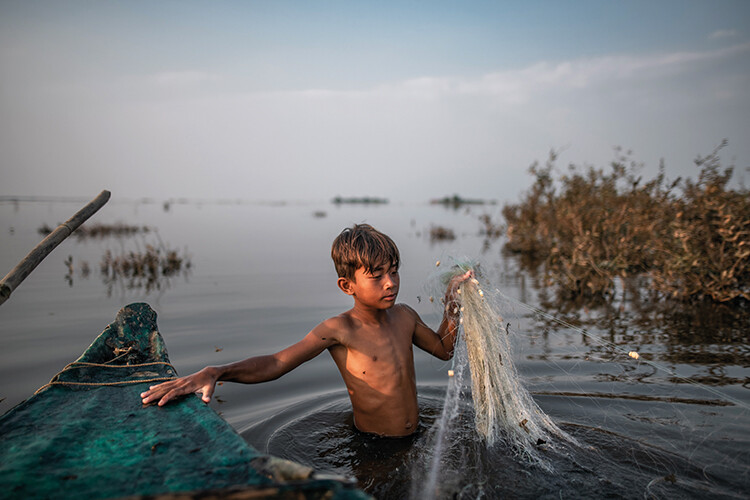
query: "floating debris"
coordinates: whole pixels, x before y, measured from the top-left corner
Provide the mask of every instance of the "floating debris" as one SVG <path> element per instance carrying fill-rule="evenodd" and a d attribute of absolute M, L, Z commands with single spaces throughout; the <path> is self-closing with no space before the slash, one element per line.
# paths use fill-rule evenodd
<path fill-rule="evenodd" d="M 628 354 L 628 356 L 634 359 L 638 360 L 640 357 L 639 353 L 635 351 L 630 351 Z"/>
<path fill-rule="evenodd" d="M 530 432 L 526 425 L 528 423 L 528 419 L 523 419 L 519 424 L 519 425 L 525 432 L 530 433 Z"/>

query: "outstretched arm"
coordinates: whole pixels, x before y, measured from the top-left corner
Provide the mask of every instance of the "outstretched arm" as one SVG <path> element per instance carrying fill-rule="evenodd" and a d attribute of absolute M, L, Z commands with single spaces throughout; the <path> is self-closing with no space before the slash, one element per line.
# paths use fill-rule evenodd
<path fill-rule="evenodd" d="M 441 359 L 447 360 L 452 358 L 459 324 L 459 312 L 458 289 L 461 283 L 473 277 L 474 273 L 470 270 L 463 274 L 453 277 L 448 284 L 444 300 L 445 305 L 442 320 L 436 332 L 427 326 L 415 312 L 417 322 L 415 327 L 414 338 L 414 344 L 420 348 Z"/>
<path fill-rule="evenodd" d="M 194 393 L 201 393 L 203 401 L 209 403 L 218 381 L 230 381 L 250 384 L 274 380 L 316 356 L 335 343 L 331 334 L 326 334 L 327 327 L 322 324 L 305 336 L 302 340 L 283 350 L 271 355 L 258 356 L 222 366 L 209 366 L 193 374 L 153 386 L 141 394 L 143 404 L 157 403 L 161 406 L 178 397 Z"/>

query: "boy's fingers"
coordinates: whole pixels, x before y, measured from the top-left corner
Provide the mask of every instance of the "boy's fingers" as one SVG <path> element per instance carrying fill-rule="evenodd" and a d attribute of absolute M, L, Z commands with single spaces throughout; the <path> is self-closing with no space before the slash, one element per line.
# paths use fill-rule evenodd
<path fill-rule="evenodd" d="M 175 396 L 174 391 L 175 390 L 171 390 L 165 394 L 158 402 L 158 406 L 162 406 L 164 405 L 171 400 Z"/>
<path fill-rule="evenodd" d="M 147 404 L 158 400 L 158 406 L 162 406 L 174 399 L 187 394 L 201 392 L 203 401 L 209 403 L 215 388 L 212 382 L 199 387 L 200 380 L 196 380 L 195 376 L 182 378 L 173 380 L 150 387 L 148 391 L 141 393 L 142 403 Z"/>
<path fill-rule="evenodd" d="M 208 398 L 209 402 L 213 394 L 215 387 L 213 384 L 207 384 L 203 393 L 204 398 Z"/>
<path fill-rule="evenodd" d="M 146 404 L 154 400 L 156 397 L 153 390 L 149 389 L 151 390 L 141 393 L 142 403 Z"/>

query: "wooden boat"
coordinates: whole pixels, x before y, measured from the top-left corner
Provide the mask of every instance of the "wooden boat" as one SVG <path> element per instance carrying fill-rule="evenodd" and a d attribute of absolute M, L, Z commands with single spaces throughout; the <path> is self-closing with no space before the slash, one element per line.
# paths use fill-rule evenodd
<path fill-rule="evenodd" d="M 170 365 L 165 345 L 156 325 L 156 313 L 145 303 L 135 303 L 122 308 L 115 319 L 94 341 L 79 359 L 67 366 L 39 391 L 0 418 L 0 491 L 5 498 L 103 498 L 122 497 L 195 498 L 315 498 L 357 499 L 369 497 L 346 480 L 322 476 L 305 466 L 262 454 L 250 446 L 218 415 L 195 395 L 163 407 L 142 405 L 139 394 L 155 382 L 176 377 L 176 370 Z"/>

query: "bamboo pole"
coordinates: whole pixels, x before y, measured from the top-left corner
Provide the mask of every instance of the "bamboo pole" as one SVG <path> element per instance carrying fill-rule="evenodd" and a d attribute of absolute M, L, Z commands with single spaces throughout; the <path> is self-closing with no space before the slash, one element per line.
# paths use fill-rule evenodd
<path fill-rule="evenodd" d="M 0 281 L 0 305 L 4 303 L 23 280 L 40 264 L 42 260 L 84 222 L 99 210 L 109 199 L 111 195 L 110 191 L 103 190 L 100 194 L 75 214 L 67 221 L 59 226 L 39 243 L 35 248 Z"/>

